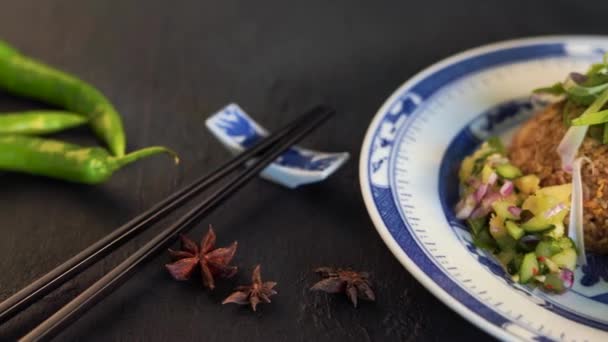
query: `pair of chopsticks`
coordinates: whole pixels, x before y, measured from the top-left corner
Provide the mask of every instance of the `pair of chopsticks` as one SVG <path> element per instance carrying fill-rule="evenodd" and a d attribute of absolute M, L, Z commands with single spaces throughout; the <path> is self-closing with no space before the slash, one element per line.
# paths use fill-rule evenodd
<path fill-rule="evenodd" d="M 125 260 L 23 337 L 22 341 L 46 340 L 54 336 L 119 286 L 143 263 L 173 242 L 177 235 L 190 229 L 197 221 L 246 184 L 287 149 L 308 134 L 334 114 L 334 110 L 323 106 L 319 106 L 306 113 L 276 133 L 268 137 L 230 161 L 178 191 L 117 229 L 0 303 L 0 325 L 19 313 L 123 244 L 149 227 L 158 220 L 210 186 L 228 177 L 230 173 L 245 165 L 245 169 L 238 173 L 181 217 L 174 223 L 162 231 Z"/>

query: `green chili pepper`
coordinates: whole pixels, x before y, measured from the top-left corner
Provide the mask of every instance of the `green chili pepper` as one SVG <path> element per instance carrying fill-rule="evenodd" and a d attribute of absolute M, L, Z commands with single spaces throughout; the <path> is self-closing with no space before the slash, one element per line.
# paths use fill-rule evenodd
<path fill-rule="evenodd" d="M 32 111 L 8 113 L 3 113 L 0 116 L 0 134 L 18 134 L 35 135 L 48 134 L 79 126 L 88 122 L 88 118 L 82 115 L 71 112 L 44 110 Z"/>
<path fill-rule="evenodd" d="M 83 147 L 54 140 L 22 135 L 9 134 L 0 136 L 0 170 L 19 172 L 50 177 L 77 183 L 98 184 L 108 179 L 115 171 L 128 164 L 145 157 L 160 153 L 168 153 L 174 157 L 177 164 L 178 160 L 176 153 L 164 147 L 149 147 L 118 157 L 110 155 L 106 149 L 97 147 Z"/>
<path fill-rule="evenodd" d="M 53 68 L 23 55 L 7 44 L 0 40 L 0 87 L 17 95 L 40 100 L 61 107 L 70 111 L 86 115 L 91 119 L 90 124 L 97 136 L 107 144 L 112 154 L 119 157 L 124 155 L 125 151 L 126 141 L 121 119 L 113 106 L 97 89 L 85 82 L 73 76 Z"/>

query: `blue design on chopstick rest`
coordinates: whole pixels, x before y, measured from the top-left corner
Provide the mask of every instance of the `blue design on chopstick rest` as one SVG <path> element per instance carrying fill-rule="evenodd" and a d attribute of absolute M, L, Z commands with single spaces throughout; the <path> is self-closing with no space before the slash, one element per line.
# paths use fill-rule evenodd
<path fill-rule="evenodd" d="M 266 135 L 267 135 L 267 132 L 256 125 L 253 122 L 237 105 L 229 105 L 215 115 L 217 116 L 215 121 L 212 121 L 215 127 L 222 130 L 224 135 L 231 138 L 228 142 L 232 144 L 233 148 L 237 148 L 241 147 L 248 148 L 252 146 Z"/>
<path fill-rule="evenodd" d="M 322 181 L 333 173 L 348 160 L 349 154 L 345 152 L 341 153 L 329 153 L 311 150 L 293 146 L 284 153 L 272 164 L 263 171 L 261 176 L 267 179 L 290 188 L 294 188 L 300 185 Z M 268 131 L 259 125 L 236 104 L 230 104 L 207 119 L 206 124 L 208 128 L 218 140 L 234 153 L 238 153 L 250 147 L 268 135 Z"/>

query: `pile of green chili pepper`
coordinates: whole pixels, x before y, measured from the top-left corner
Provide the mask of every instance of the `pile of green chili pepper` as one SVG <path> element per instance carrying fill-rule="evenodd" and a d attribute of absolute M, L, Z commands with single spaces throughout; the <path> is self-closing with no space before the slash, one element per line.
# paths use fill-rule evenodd
<path fill-rule="evenodd" d="M 170 153 L 178 161 L 176 154 L 167 148 L 158 146 L 145 148 L 125 155 L 126 140 L 121 118 L 113 106 L 99 90 L 78 78 L 23 55 L 5 42 L 0 41 L 0 87 L 12 94 L 42 101 L 66 110 L 42 110 L 0 114 L 0 170 L 14 171 L 56 178 L 73 182 L 93 184 L 101 183 L 110 177 L 112 173 L 123 166 L 150 155 L 161 153 Z M 34 136 L 54 133 L 81 125 L 88 123 L 97 136 L 107 145 L 108 150 L 98 147 L 90 148 Z"/>

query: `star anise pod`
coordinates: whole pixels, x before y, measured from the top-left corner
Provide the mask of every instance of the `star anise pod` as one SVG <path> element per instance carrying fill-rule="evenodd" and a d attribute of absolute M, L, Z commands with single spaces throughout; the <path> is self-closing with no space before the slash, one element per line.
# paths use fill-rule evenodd
<path fill-rule="evenodd" d="M 237 241 L 233 242 L 229 247 L 223 248 L 214 248 L 216 236 L 211 225 L 208 232 L 203 238 L 200 247 L 192 240 L 183 235 L 180 236 L 182 246 L 181 250 L 177 251 L 169 249 L 169 253 L 175 261 L 165 266 L 175 280 L 188 280 L 199 264 L 201 270 L 203 283 L 204 287 L 211 289 L 215 288 L 214 276 L 226 278 L 232 277 L 237 271 L 237 267 L 229 264 L 235 254 L 237 247 Z"/>
<path fill-rule="evenodd" d="M 366 272 L 358 272 L 347 269 L 338 269 L 327 267 L 321 267 L 314 270 L 324 278 L 311 287 L 311 290 L 316 291 L 321 291 L 329 293 L 339 293 L 344 292 L 352 303 L 357 307 L 358 299 L 373 301 L 375 300 L 375 295 L 371 287 L 369 279 L 369 274 Z"/>
<path fill-rule="evenodd" d="M 245 286 L 238 286 L 235 291 L 222 302 L 222 304 L 232 303 L 244 305 L 250 304 L 254 312 L 256 308 L 260 302 L 267 303 L 271 303 L 270 296 L 277 294 L 277 293 L 273 288 L 277 283 L 272 281 L 262 282 L 260 271 L 260 265 L 257 265 L 254 269 L 252 276 L 252 284 Z"/>

